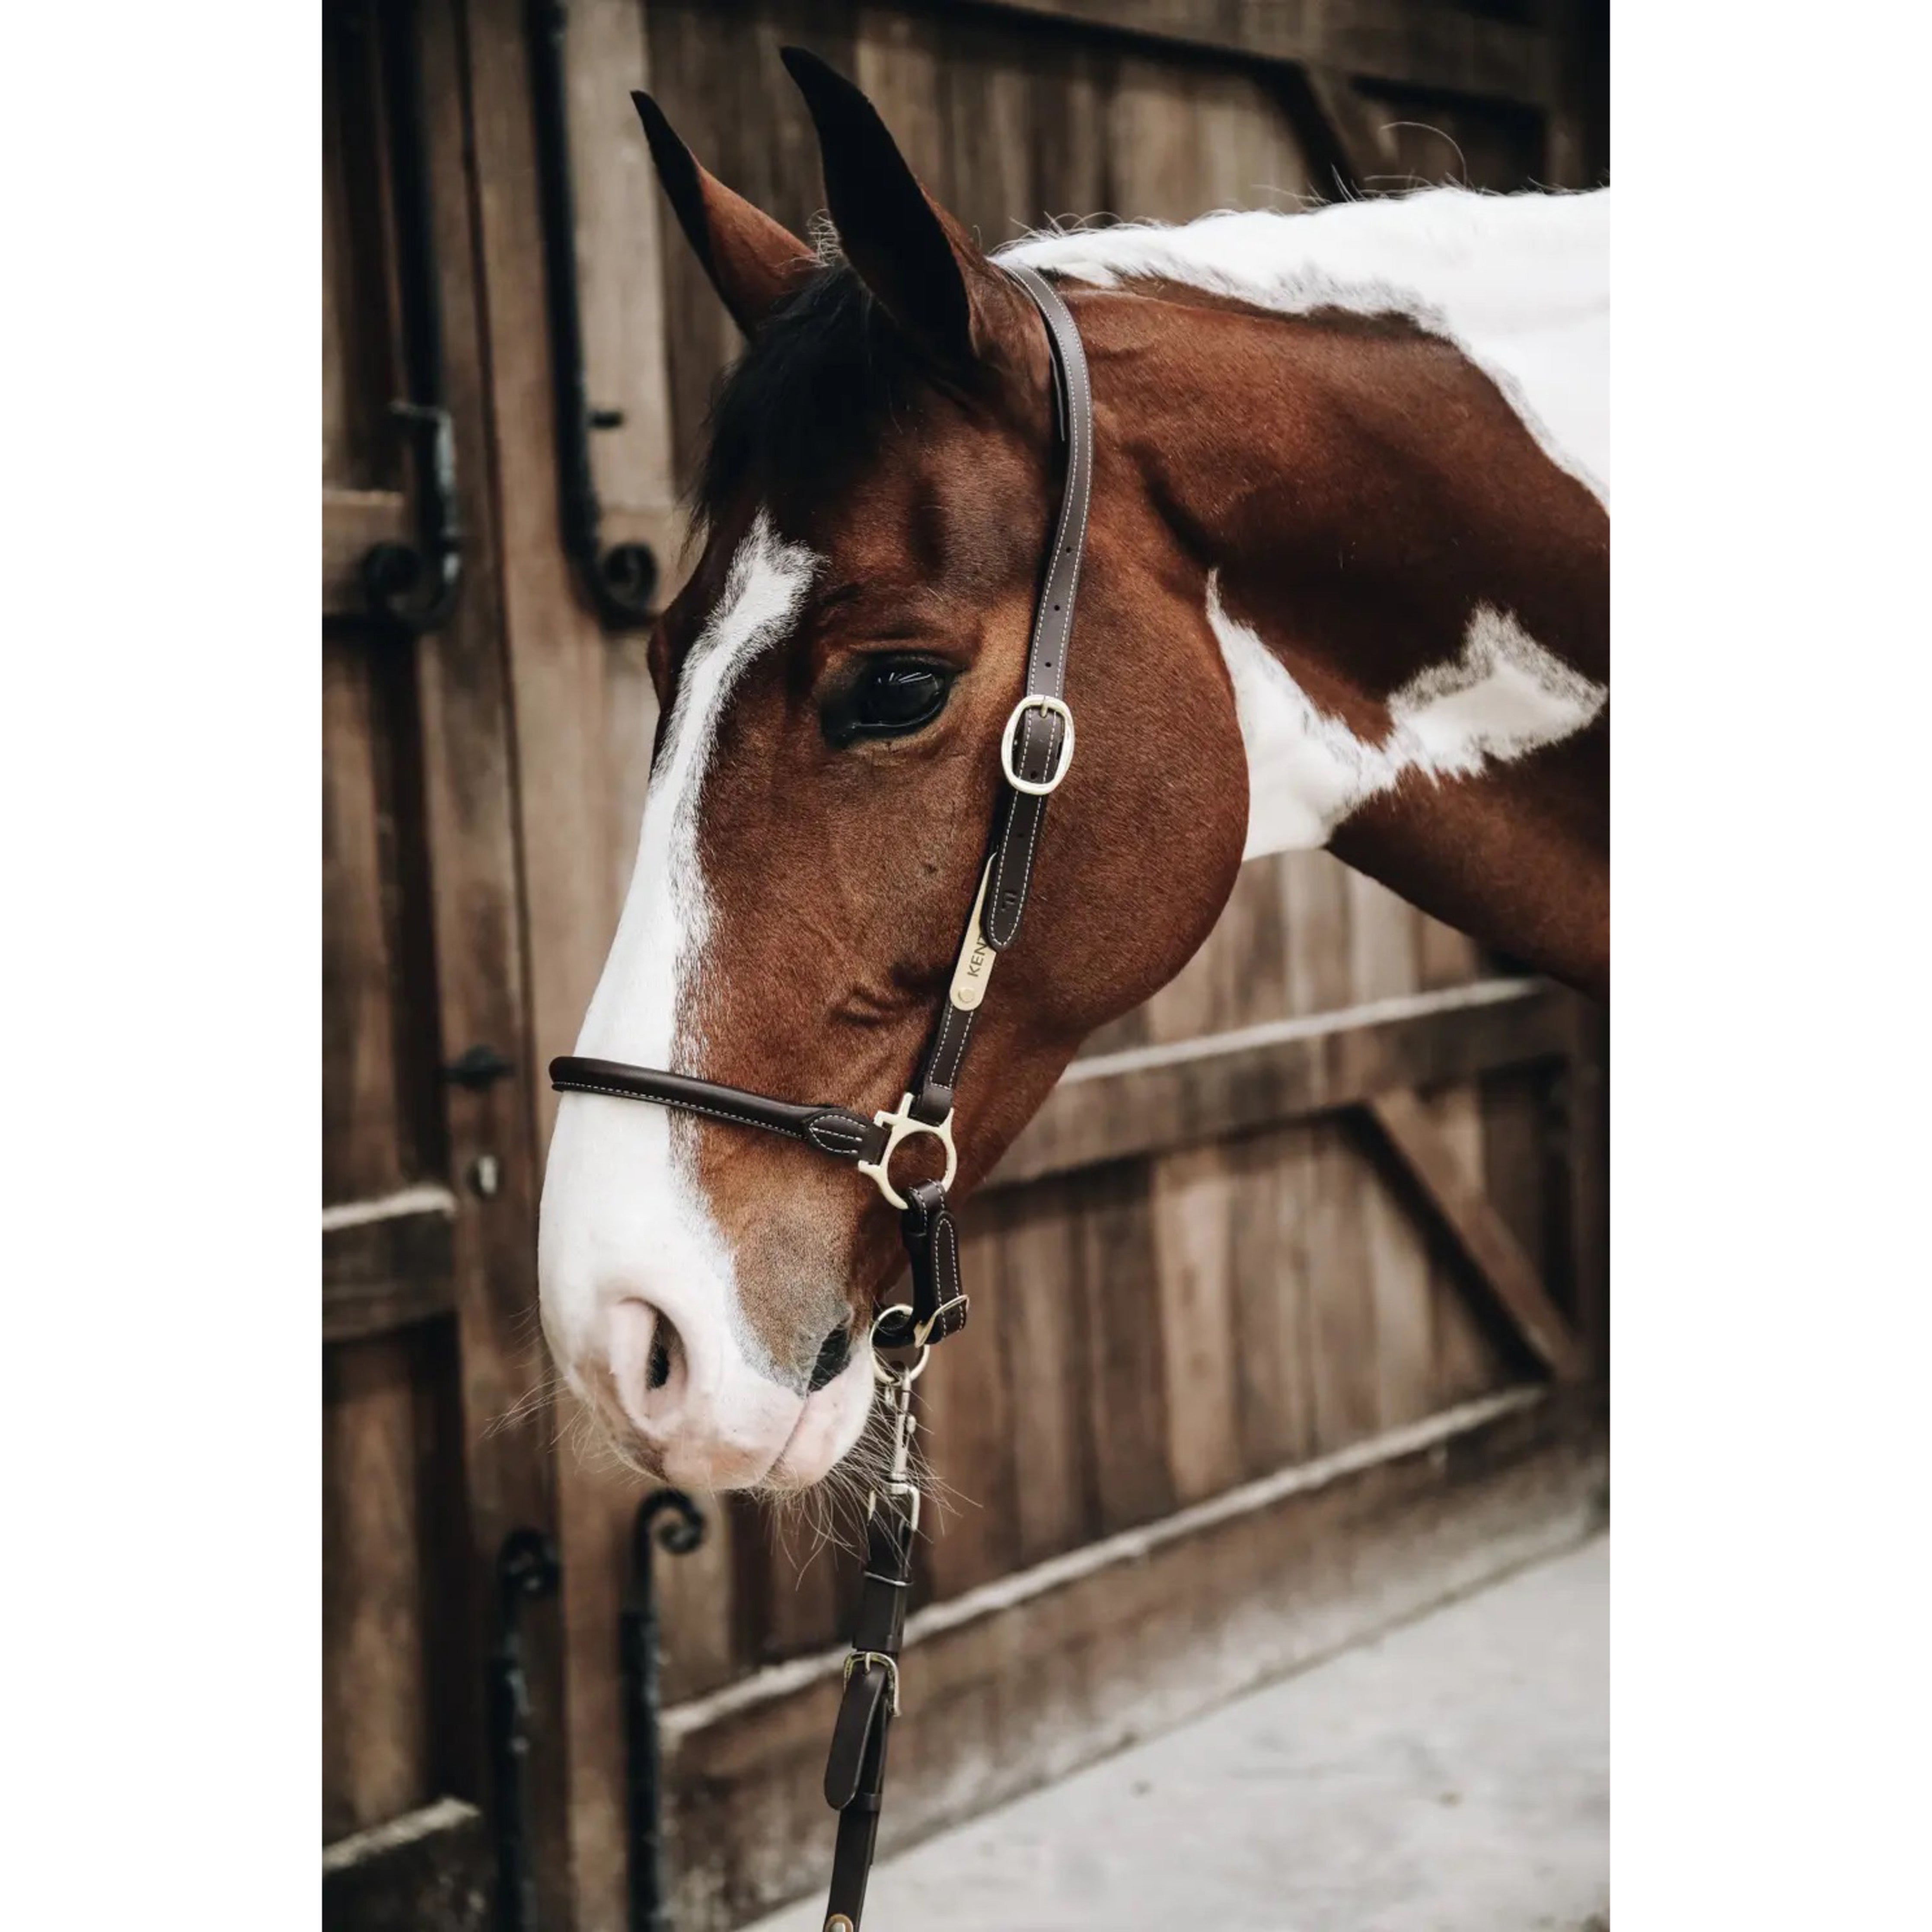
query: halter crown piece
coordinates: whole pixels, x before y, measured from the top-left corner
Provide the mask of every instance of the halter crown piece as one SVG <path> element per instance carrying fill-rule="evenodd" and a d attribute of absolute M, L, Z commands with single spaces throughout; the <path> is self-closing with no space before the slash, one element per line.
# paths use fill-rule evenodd
<path fill-rule="evenodd" d="M 1064 482 L 1054 534 L 1036 608 L 1023 694 L 1007 719 L 997 750 L 1004 779 L 983 868 L 949 988 L 911 1091 L 870 1118 L 838 1105 L 801 1105 L 658 1070 L 571 1055 L 553 1060 L 549 1071 L 555 1089 L 646 1101 L 786 1136 L 859 1168 L 897 1210 L 911 1269 L 912 1301 L 884 1310 L 874 1322 L 874 1367 L 892 1415 L 893 1447 L 890 1479 L 869 1498 L 864 1586 L 825 1778 L 826 1796 L 840 1816 L 824 1932 L 857 1932 L 878 1833 L 889 1723 L 898 1710 L 898 1660 L 920 1496 L 908 1473 L 913 1433 L 912 1387 L 932 1346 L 963 1327 L 969 1306 L 959 1279 L 957 1229 L 946 1202 L 958 1160 L 952 1136 L 954 1096 L 971 1033 L 998 956 L 1017 939 L 1032 876 L 1031 862 L 1048 798 L 1070 770 L 1075 745 L 1074 718 L 1063 694 L 1092 485 L 1093 418 L 1090 376 L 1075 320 L 1055 289 L 1032 268 L 1001 264 L 1031 299 L 1046 324 L 1065 449 Z M 944 1154 L 944 1177 L 898 1191 L 889 1172 L 893 1154 L 907 1138 L 932 1136 Z M 878 1359 L 879 1349 L 916 1352 L 903 1369 Z"/>

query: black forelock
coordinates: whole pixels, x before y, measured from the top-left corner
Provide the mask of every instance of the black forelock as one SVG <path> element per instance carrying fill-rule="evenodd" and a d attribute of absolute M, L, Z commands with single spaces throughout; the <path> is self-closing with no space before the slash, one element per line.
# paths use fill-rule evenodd
<path fill-rule="evenodd" d="M 722 380 L 710 412 L 709 443 L 694 494 L 694 507 L 704 522 L 716 524 L 748 480 L 767 502 L 796 501 L 801 492 L 833 490 L 848 478 L 893 427 L 910 418 L 924 380 L 924 371 L 906 338 L 849 266 L 836 262 L 819 268 L 767 321 Z"/>

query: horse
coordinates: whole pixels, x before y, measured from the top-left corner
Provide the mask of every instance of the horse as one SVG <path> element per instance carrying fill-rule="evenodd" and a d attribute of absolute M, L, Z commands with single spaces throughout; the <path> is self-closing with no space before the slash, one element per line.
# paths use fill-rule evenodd
<path fill-rule="evenodd" d="M 1493 196 L 1444 188 L 1298 212 L 1216 212 L 1186 225 L 1083 226 L 1034 234 L 990 254 L 920 183 L 866 97 L 808 53 L 785 52 L 818 132 L 832 241 L 812 248 L 704 170 L 648 96 L 636 97 L 650 153 L 682 231 L 746 341 L 718 393 L 694 504 L 700 554 L 648 646 L 660 712 L 634 876 L 576 1052 L 806 1100 L 907 1090 L 981 880 L 1063 476 L 1058 394 L 1041 317 L 1011 271 L 1037 271 L 1072 312 L 1090 372 L 1093 451 L 1078 634 L 1064 694 L 1078 733 L 1047 836 L 1024 850 L 1025 930 L 1006 933 L 957 1125 L 956 1202 L 990 1172 L 1088 1036 L 1173 979 L 1213 927 L 1245 857 L 1322 846 L 1436 916 L 1600 999 L 1609 990 L 1608 191 Z M 799 1146 L 718 1120 L 576 1091 L 561 1100 L 542 1195 L 538 1264 L 542 1328 L 562 1377 L 629 1464 L 682 1486 L 796 1492 L 823 1479 L 860 1439 L 873 1400 L 870 1316 L 902 1264 L 891 1214 L 864 1178 Z"/>

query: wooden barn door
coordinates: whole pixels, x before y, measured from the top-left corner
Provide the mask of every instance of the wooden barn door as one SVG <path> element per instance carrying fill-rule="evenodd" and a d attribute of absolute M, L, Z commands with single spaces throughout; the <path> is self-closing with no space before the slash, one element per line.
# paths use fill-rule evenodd
<path fill-rule="evenodd" d="M 497 1863 L 488 1667 L 501 1630 L 496 1561 L 512 1532 L 556 1535 L 550 1422 L 497 1426 L 542 1393 L 533 1262 L 537 1172 L 496 510 L 490 499 L 484 340 L 475 276 L 460 20 L 448 0 L 325 4 L 323 490 L 324 942 L 324 1894 L 330 1924 L 439 1929 L 493 1924 Z M 429 310 L 440 350 L 461 568 L 449 616 L 422 634 L 373 616 L 364 573 L 372 546 L 419 544 L 435 481 L 396 402 L 428 404 L 406 346 Z M 554 1600 L 521 1605 L 524 1677 L 532 1724 L 523 1842 L 542 1924 L 567 1924 L 560 1619 Z"/>

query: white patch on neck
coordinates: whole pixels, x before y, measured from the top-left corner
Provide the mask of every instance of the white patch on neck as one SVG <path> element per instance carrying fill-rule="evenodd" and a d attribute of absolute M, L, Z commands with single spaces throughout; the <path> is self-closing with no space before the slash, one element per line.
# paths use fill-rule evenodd
<path fill-rule="evenodd" d="M 1330 307 L 1364 314 L 1399 314 L 1451 343 L 1492 379 L 1549 458 L 1607 505 L 1609 478 L 1609 192 L 1488 195 L 1449 188 L 1293 214 L 1265 210 L 1210 214 L 1182 226 L 1137 224 L 1035 236 L 999 250 L 998 258 L 1108 287 L 1140 276 L 1171 280 L 1290 314 Z"/>
<path fill-rule="evenodd" d="M 1607 692 L 1539 645 L 1510 614 L 1480 604 L 1471 616 L 1460 656 L 1413 677 L 1388 700 L 1392 729 L 1379 745 L 1359 740 L 1343 722 L 1321 711 L 1256 632 L 1225 610 L 1215 571 L 1208 578 L 1207 615 L 1228 669 L 1249 767 L 1250 814 L 1244 859 L 1288 850 L 1318 848 L 1371 796 L 1394 789 L 1409 772 L 1432 780 L 1478 776 L 1490 763 L 1509 763 L 1585 728 L 1606 702 Z"/>
<path fill-rule="evenodd" d="M 617 932 L 577 1042 L 578 1054 L 693 1071 L 691 997 L 704 962 L 711 908 L 698 850 L 699 806 L 723 708 L 747 665 L 790 631 L 820 560 L 808 549 L 781 541 L 761 511 L 734 556 L 723 595 L 686 659 L 646 795 L 636 864 Z M 547 1165 L 538 1237 L 544 1322 L 560 1360 L 572 1360 L 592 1332 L 600 1298 L 611 1280 L 632 1280 L 648 1261 L 654 1301 L 688 1338 L 715 1316 L 718 1298 L 741 1360 L 767 1376 L 775 1372 L 739 1308 L 734 1261 L 662 1108 L 622 1100 L 570 1094 L 562 1096 Z M 719 1352 L 710 1352 L 711 1378 L 736 1372 Z"/>

